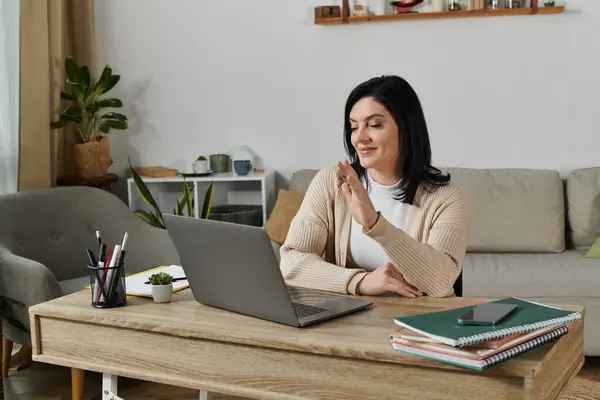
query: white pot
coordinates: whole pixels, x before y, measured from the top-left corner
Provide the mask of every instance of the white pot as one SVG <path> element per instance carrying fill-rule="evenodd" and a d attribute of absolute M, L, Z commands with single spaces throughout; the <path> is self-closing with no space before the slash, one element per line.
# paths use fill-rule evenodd
<path fill-rule="evenodd" d="M 153 298 L 156 303 L 167 303 L 171 301 L 173 291 L 173 287 L 172 283 L 167 285 L 152 285 L 151 289 Z"/>
<path fill-rule="evenodd" d="M 195 160 L 193 166 L 193 171 L 196 173 L 205 173 L 209 171 L 209 167 L 208 160 Z"/>

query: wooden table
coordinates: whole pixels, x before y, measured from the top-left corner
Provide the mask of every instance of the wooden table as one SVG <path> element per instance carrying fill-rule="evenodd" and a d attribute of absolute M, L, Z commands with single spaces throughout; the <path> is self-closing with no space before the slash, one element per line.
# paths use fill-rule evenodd
<path fill-rule="evenodd" d="M 116 375 L 201 390 L 201 399 L 213 392 L 259 399 L 463 399 L 467 398 L 504 399 L 556 399 L 583 366 L 583 318 L 573 323 L 568 334 L 556 341 L 482 372 L 474 371 L 434 361 L 401 354 L 392 350 L 389 335 L 396 328 L 392 320 L 396 316 L 440 310 L 453 304 L 457 298 L 433 299 L 375 298 L 374 308 L 307 328 L 293 328 L 216 309 L 196 303 L 188 289 L 174 295 L 172 304 L 156 304 L 151 299 L 128 297 L 128 305 L 118 309 L 96 309 L 91 307 L 89 292 L 83 291 L 31 307 L 30 312 L 32 332 L 33 360 L 98 372 L 105 374 L 105 387 L 116 390 Z M 583 312 L 582 307 L 568 307 Z"/>

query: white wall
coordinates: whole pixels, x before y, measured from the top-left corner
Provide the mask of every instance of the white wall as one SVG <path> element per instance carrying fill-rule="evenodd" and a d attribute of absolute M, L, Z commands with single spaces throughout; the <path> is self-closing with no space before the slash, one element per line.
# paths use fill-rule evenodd
<path fill-rule="evenodd" d="M 469 167 L 506 167 L 551 168 L 566 173 L 574 168 L 600 164 L 600 17 L 600 0 L 569 1 L 570 11 L 559 15 L 408 21 L 341 26 L 314 26 L 312 6 L 329 3 L 312 0 L 209 1 L 189 0 L 104 0 L 96 2 L 99 63 L 109 63 L 122 77 L 118 92 L 126 103 L 132 126 L 128 134 L 116 133 L 112 136 L 116 172 L 125 170 L 128 151 L 134 164 L 163 165 L 185 168 L 198 155 L 225 151 L 238 144 L 249 144 L 272 167 L 286 177 L 297 168 L 321 168 L 344 156 L 342 141 L 343 106 L 349 92 L 357 83 L 378 74 L 398 74 L 408 79 L 420 95 L 429 125 L 436 164 Z"/>

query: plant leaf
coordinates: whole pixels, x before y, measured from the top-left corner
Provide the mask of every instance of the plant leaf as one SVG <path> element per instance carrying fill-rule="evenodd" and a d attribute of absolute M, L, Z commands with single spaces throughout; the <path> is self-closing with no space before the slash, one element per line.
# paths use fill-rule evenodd
<path fill-rule="evenodd" d="M 53 129 L 57 129 L 62 128 L 68 125 L 69 121 L 66 119 L 62 118 L 58 120 L 51 123 L 51 128 Z"/>
<path fill-rule="evenodd" d="M 187 192 L 184 191 L 184 193 L 180 199 L 176 202 L 175 210 L 174 214 L 177 215 L 182 216 L 183 214 L 183 209 L 184 209 L 187 202 L 187 198 L 188 196 Z"/>
<path fill-rule="evenodd" d="M 193 202 L 193 198 L 194 196 L 192 192 L 192 188 L 189 186 L 187 182 L 185 182 L 184 190 L 186 194 L 187 198 L 188 216 L 193 217 L 194 215 Z"/>
<path fill-rule="evenodd" d="M 65 69 L 67 77 L 67 81 L 74 84 L 79 83 L 81 83 L 81 79 L 79 77 L 79 73 L 80 69 L 77 63 L 74 59 L 73 57 L 69 56 L 65 58 Z"/>
<path fill-rule="evenodd" d="M 150 191 L 134 168 L 129 164 L 130 171 L 135 183 L 137 191 L 145 202 L 153 208 L 160 223 L 162 228 L 165 226 L 161 211 L 160 210 Z"/>
<path fill-rule="evenodd" d="M 209 218 L 211 208 L 212 204 L 212 200 L 214 184 L 214 181 L 211 181 L 206 191 L 204 200 L 201 213 L 200 218 L 207 219 Z"/>
<path fill-rule="evenodd" d="M 101 92 L 100 90 L 100 94 L 104 94 L 111 90 L 119 81 L 120 79 L 120 75 L 111 75 L 103 86 Z"/>
<path fill-rule="evenodd" d="M 70 106 L 72 107 L 68 107 L 63 113 L 64 115 L 75 118 L 81 118 L 82 114 L 81 108 L 77 106 Z"/>
<path fill-rule="evenodd" d="M 108 81 L 108 80 L 112 74 L 112 68 L 108 65 L 106 65 L 103 70 L 101 75 L 96 83 L 94 87 L 94 94 L 97 95 L 101 94 Z"/>
<path fill-rule="evenodd" d="M 120 121 L 116 120 L 105 120 L 100 126 L 100 130 L 106 133 L 108 133 L 108 129 L 111 128 L 120 130 L 124 130 L 128 128 L 128 124 L 125 122 Z"/>
<path fill-rule="evenodd" d="M 70 88 L 71 92 L 75 96 L 77 100 L 83 102 L 86 91 L 86 90 L 83 84 L 69 81 L 68 84 Z"/>
<path fill-rule="evenodd" d="M 136 210 L 134 213 L 143 219 L 147 221 L 146 222 L 152 226 L 159 228 L 165 229 L 165 227 L 161 225 L 161 223 L 157 217 L 154 213 L 150 211 L 140 210 Z"/>
<path fill-rule="evenodd" d="M 82 87 L 84 91 L 84 99 L 88 99 L 92 93 L 93 88 L 91 84 L 91 77 L 89 69 L 87 66 L 82 66 L 79 70 L 79 76 L 81 80 Z"/>
<path fill-rule="evenodd" d="M 61 90 L 60 97 L 63 99 L 67 100 L 71 100 L 75 101 L 78 99 L 72 95 L 66 92 L 62 91 Z"/>
<path fill-rule="evenodd" d="M 109 112 L 103 115 L 102 115 L 101 119 L 114 119 L 119 121 L 126 122 L 128 121 L 128 119 L 124 114 L 113 112 Z"/>
<path fill-rule="evenodd" d="M 111 99 L 105 99 L 95 102 L 96 107 L 101 108 L 119 108 L 123 106 L 122 100 L 114 98 L 109 98 Z"/>

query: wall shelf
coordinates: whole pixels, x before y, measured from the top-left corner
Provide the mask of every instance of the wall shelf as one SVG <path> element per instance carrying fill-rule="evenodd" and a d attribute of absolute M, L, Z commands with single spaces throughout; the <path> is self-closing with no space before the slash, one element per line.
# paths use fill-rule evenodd
<path fill-rule="evenodd" d="M 404 20 L 432 19 L 451 18 L 478 17 L 506 16 L 517 15 L 554 14 L 564 13 L 566 7 L 560 6 L 554 7 L 517 8 L 509 9 L 502 9 L 494 10 L 490 9 L 480 10 L 471 10 L 440 12 L 432 12 L 397 14 L 358 16 L 352 16 L 348 17 L 346 22 L 343 17 L 331 18 L 315 19 L 315 24 L 320 25 L 330 25 L 352 23 Z"/>

